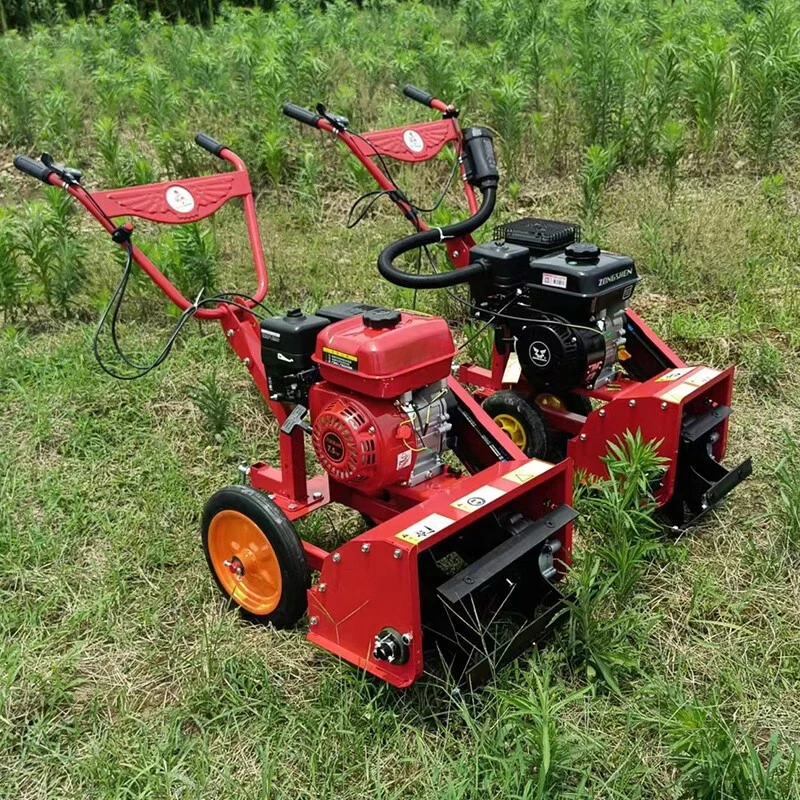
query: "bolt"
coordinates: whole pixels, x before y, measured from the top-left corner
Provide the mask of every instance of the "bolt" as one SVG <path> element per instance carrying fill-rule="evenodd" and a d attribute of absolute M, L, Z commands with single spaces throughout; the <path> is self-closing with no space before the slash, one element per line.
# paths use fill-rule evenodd
<path fill-rule="evenodd" d="M 339 553 L 334 553 L 332 557 L 332 561 L 335 563 L 339 563 L 341 560 L 341 554 Z"/>
<path fill-rule="evenodd" d="M 312 616 L 309 621 L 311 626 L 315 626 L 317 625 L 319 621 L 317 617 L 316 616 Z"/>
<path fill-rule="evenodd" d="M 370 552 L 370 544 L 366 543 L 363 543 L 361 547 L 361 552 L 365 554 Z"/>
<path fill-rule="evenodd" d="M 471 576 L 467 576 L 464 578 L 464 582 L 468 584 L 472 584 L 473 583 L 473 579 Z"/>
<path fill-rule="evenodd" d="M 398 559 L 402 558 L 402 550 L 398 548 L 396 548 L 393 553 L 393 558 Z"/>
<path fill-rule="evenodd" d="M 325 592 L 327 587 L 325 583 L 320 583 L 318 586 L 318 591 L 321 592 Z"/>
<path fill-rule="evenodd" d="M 632 399 L 632 400 L 629 401 L 629 406 L 631 407 L 635 407 L 636 405 L 636 401 Z"/>
<path fill-rule="evenodd" d="M 290 503 L 288 507 L 290 511 L 291 510 L 296 510 L 298 506 L 297 505 L 296 503 Z"/>
<path fill-rule="evenodd" d="M 244 365 L 248 368 L 251 364 L 251 360 L 249 357 L 245 357 L 243 360 Z"/>
<path fill-rule="evenodd" d="M 232 338 L 234 335 L 234 330 L 232 329 L 228 329 L 227 331 L 226 329 L 226 334 L 227 338 Z"/>
<path fill-rule="evenodd" d="M 585 433 L 581 433 L 579 437 L 579 438 L 581 441 L 585 441 L 587 437 Z"/>
<path fill-rule="evenodd" d="M 460 254 L 460 251 L 456 250 L 453 253 L 453 257 L 456 258 L 458 258 Z"/>
<path fill-rule="evenodd" d="M 323 495 L 324 494 L 320 491 L 316 491 L 312 493 L 312 499 L 314 500 L 318 500 L 322 499 Z"/>
<path fill-rule="evenodd" d="M 598 411 L 600 417 L 604 417 L 606 414 L 606 413 L 605 409 L 600 409 L 599 412 Z"/>
<path fill-rule="evenodd" d="M 408 645 L 412 642 L 413 638 L 413 633 L 409 632 L 402 635 L 402 640 L 405 645 Z"/>
<path fill-rule="evenodd" d="M 376 431 L 375 430 L 374 426 L 370 426 L 369 430 L 368 428 L 368 433 L 372 434 Z"/>
<path fill-rule="evenodd" d="M 664 402 L 662 402 L 660 407 L 661 407 L 662 410 L 666 410 L 668 406 L 668 404 L 665 400 Z"/>

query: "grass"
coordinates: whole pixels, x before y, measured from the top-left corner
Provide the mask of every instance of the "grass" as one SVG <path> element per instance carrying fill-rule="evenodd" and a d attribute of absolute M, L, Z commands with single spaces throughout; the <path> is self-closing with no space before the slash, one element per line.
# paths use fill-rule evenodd
<path fill-rule="evenodd" d="M 678 541 L 648 535 L 636 485 L 620 479 L 596 500 L 586 498 L 577 537 L 571 613 L 550 642 L 502 672 L 495 684 L 470 697 L 425 682 L 402 694 L 381 686 L 306 643 L 301 632 L 276 632 L 247 626 L 226 610 L 207 573 L 197 531 L 202 504 L 218 487 L 237 481 L 240 461 L 276 457 L 275 425 L 216 325 L 188 325 L 167 364 L 144 380 L 121 386 L 99 372 L 91 357 L 92 325 L 121 270 L 108 241 L 29 182 L 0 167 L 0 431 L 0 798 L 69 798 L 499 798 L 760 800 L 800 797 L 795 748 L 800 739 L 797 665 L 800 661 L 798 330 L 796 190 L 800 169 L 791 139 L 794 112 L 791 3 L 766 3 L 759 14 L 729 2 L 641 6 L 623 26 L 617 4 L 540 3 L 527 28 L 517 24 L 519 3 L 463 2 L 443 32 L 435 26 L 447 9 L 389 3 L 379 26 L 371 12 L 333 4 L 326 15 L 226 13 L 211 31 L 142 21 L 120 6 L 109 22 L 75 23 L 1 40 L 0 87 L 16 87 L 1 120 L 4 165 L 15 147 L 49 147 L 87 167 L 90 186 L 211 170 L 212 160 L 191 144 L 187 120 L 233 141 L 253 165 L 274 306 L 306 308 L 368 296 L 377 303 L 408 306 L 411 296 L 375 279 L 375 254 L 404 224 L 380 208 L 352 232 L 341 224 L 353 197 L 368 186 L 342 152 L 276 118 L 277 99 L 326 100 L 366 125 L 411 119 L 416 109 L 395 99 L 387 84 L 407 78 L 466 103 L 465 121 L 497 125 L 514 155 L 514 192 L 502 191 L 497 220 L 529 214 L 586 221 L 603 244 L 634 256 L 644 276 L 633 305 L 675 349 L 692 362 L 739 363 L 729 459 L 756 456 L 756 474 L 698 528 Z M 137 233 L 155 259 L 193 295 L 203 286 L 247 291 L 253 286 L 244 226 L 232 207 L 213 222 L 158 241 L 146 224 Z M 121 334 L 138 357 L 157 352 L 175 317 L 139 275 L 132 282 Z M 327 548 L 361 528 L 355 516 L 335 506 L 303 522 L 301 534 Z M 87 109 L 43 126 L 30 93 L 47 90 L 57 100 L 59 83 Z M 418 296 L 419 306 L 464 324 L 459 307 L 436 292 Z M 613 454 L 625 474 L 646 477 L 653 466 L 639 449 L 634 458 Z M 588 47 L 579 60 L 551 34 L 566 20 L 565 37 Z M 416 198 L 434 194 L 423 178 L 400 172 Z M 591 120 L 576 113 L 577 99 L 603 111 Z M 778 88 L 778 99 L 752 99 L 767 84 Z M 486 358 L 486 337 L 478 336 L 471 355 Z M 65 253 L 65 242 L 78 242 L 86 251 Z M 448 201 L 442 219 L 460 212 Z"/>

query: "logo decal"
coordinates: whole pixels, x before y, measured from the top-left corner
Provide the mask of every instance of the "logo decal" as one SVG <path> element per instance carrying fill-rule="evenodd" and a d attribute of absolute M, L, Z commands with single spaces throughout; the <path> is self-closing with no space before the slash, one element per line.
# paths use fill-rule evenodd
<path fill-rule="evenodd" d="M 195 207 L 195 202 L 194 198 L 190 192 L 181 186 L 176 185 L 168 188 L 166 192 L 166 200 L 171 209 L 178 213 L 187 214 L 193 211 Z"/>
<path fill-rule="evenodd" d="M 333 462 L 338 463 L 343 462 L 345 455 L 345 449 L 344 444 L 339 435 L 333 432 L 327 432 L 323 438 L 323 447 L 326 454 Z"/>
<path fill-rule="evenodd" d="M 529 356 L 534 366 L 542 368 L 546 367 L 550 362 L 551 358 L 551 354 L 548 346 L 544 343 L 540 341 L 534 341 L 529 348 Z"/>
<path fill-rule="evenodd" d="M 418 153 L 424 149 L 424 141 L 419 133 L 412 129 L 407 129 L 403 135 L 403 139 L 406 146 L 411 152 Z"/>

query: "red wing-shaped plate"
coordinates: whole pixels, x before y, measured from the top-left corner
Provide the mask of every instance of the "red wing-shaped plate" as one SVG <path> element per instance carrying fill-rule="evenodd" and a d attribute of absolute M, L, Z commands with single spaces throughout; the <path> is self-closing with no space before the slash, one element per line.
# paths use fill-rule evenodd
<path fill-rule="evenodd" d="M 248 174 L 244 172 L 233 172 L 200 177 L 93 193 L 92 197 L 108 217 L 132 216 L 166 224 L 181 224 L 194 222 L 212 215 L 226 202 L 233 197 L 250 194 L 251 190 Z"/>
<path fill-rule="evenodd" d="M 449 142 L 458 141 L 459 133 L 454 120 L 448 118 L 442 120 L 365 133 L 358 137 L 352 137 L 352 143 L 362 157 L 371 158 L 380 155 L 407 162 L 422 162 L 432 159 Z"/>

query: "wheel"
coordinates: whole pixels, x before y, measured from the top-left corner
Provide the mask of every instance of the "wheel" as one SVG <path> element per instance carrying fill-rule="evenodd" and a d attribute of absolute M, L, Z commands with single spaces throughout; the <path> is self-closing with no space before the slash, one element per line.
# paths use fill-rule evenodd
<path fill-rule="evenodd" d="M 587 417 L 592 410 L 591 400 L 585 396 L 572 394 L 558 395 L 547 393 L 542 393 L 535 396 L 534 401 L 538 407 L 557 408 Z M 563 432 L 549 429 L 549 443 L 547 460 L 557 463 L 566 457 L 569 436 Z"/>
<path fill-rule="evenodd" d="M 301 543 L 292 525 L 277 505 L 260 492 L 248 486 L 229 486 L 215 493 L 205 506 L 202 522 L 202 541 L 207 563 L 217 585 L 224 595 L 237 606 L 244 617 L 259 623 L 269 623 L 278 628 L 287 628 L 296 624 L 306 612 L 307 602 L 306 592 L 310 585 L 310 574 Z"/>
<path fill-rule="evenodd" d="M 483 402 L 482 407 L 496 423 L 526 455 L 532 458 L 545 458 L 548 450 L 548 436 L 545 421 L 540 411 L 521 396 L 513 391 L 503 390 L 491 395 Z"/>

